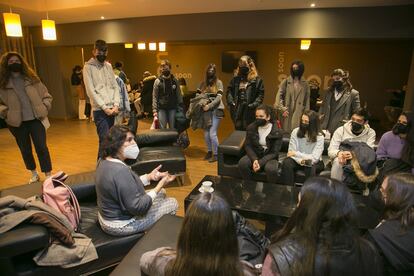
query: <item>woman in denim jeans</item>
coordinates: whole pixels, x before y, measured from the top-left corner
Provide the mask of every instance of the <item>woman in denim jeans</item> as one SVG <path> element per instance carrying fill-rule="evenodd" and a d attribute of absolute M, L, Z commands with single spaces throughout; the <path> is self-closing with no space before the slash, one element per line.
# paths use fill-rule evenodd
<path fill-rule="evenodd" d="M 218 143 L 217 130 L 219 126 L 221 120 L 224 116 L 224 105 L 222 101 L 223 90 L 223 86 L 222 81 L 217 78 L 216 71 L 216 64 L 210 64 L 207 66 L 205 80 L 200 84 L 197 90 L 200 93 L 207 93 L 210 99 L 209 103 L 203 107 L 204 112 L 209 112 L 211 115 L 211 126 L 204 130 L 204 136 L 208 151 L 203 160 L 209 160 L 210 163 L 217 161 L 217 155 Z"/>

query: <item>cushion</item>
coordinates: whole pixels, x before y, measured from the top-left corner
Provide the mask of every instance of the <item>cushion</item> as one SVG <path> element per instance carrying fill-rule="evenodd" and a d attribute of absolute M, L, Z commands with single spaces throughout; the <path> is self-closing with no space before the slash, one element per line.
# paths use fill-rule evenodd
<path fill-rule="evenodd" d="M 145 147 L 157 145 L 159 146 L 164 145 L 171 145 L 176 142 L 178 137 L 178 133 L 176 130 L 164 129 L 157 129 L 155 130 L 149 130 L 139 131 L 139 132 L 136 136 L 136 141 L 139 147 Z"/>

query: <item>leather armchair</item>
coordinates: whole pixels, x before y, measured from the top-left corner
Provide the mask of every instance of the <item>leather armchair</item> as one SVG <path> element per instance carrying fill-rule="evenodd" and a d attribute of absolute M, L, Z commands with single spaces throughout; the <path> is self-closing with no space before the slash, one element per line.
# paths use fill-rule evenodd
<path fill-rule="evenodd" d="M 67 181 L 72 188 L 80 204 L 82 217 L 80 227 L 80 232 L 91 238 L 98 254 L 98 259 L 82 265 L 65 269 L 60 267 L 50 266 L 37 266 L 32 259 L 35 254 L 40 250 L 48 246 L 49 242 L 49 232 L 45 227 L 36 225 L 22 225 L 11 230 L 5 233 L 0 236 L 0 260 L 1 274 L 8 275 L 72 275 L 89 274 L 117 264 L 145 233 L 140 233 L 125 237 L 119 237 L 111 236 L 103 232 L 98 224 L 95 186 L 93 173 L 88 173 L 70 176 Z M 37 194 L 41 191 L 40 187 L 40 183 L 34 184 L 26 185 L 1 191 L 0 196 L 13 195 L 24 197 L 29 197 Z"/>

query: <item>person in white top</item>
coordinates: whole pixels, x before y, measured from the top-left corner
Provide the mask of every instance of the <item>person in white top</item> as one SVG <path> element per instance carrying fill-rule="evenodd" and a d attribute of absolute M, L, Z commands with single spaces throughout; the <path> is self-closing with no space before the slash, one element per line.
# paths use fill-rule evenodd
<path fill-rule="evenodd" d="M 353 113 L 351 120 L 346 123 L 335 131 L 331 140 L 328 150 L 328 154 L 332 161 L 331 177 L 338 180 L 342 181 L 343 175 L 343 165 L 345 165 L 347 161 L 352 159 L 352 154 L 348 151 L 340 151 L 340 144 L 346 140 L 352 142 L 362 142 L 366 143 L 369 147 L 373 148 L 375 144 L 376 135 L 375 131 L 370 127 L 368 123 L 369 115 L 368 111 L 364 108 L 360 108 Z"/>
<path fill-rule="evenodd" d="M 283 134 L 274 121 L 271 107 L 263 104 L 256 109 L 256 120 L 247 127 L 245 147 L 246 155 L 239 160 L 238 167 L 241 175 L 243 179 L 249 180 L 253 178 L 253 174 L 265 170 L 267 182 L 276 182 L 278 177 L 277 171 L 278 169 L 278 156 L 282 143 Z"/>
<path fill-rule="evenodd" d="M 281 183 L 288 185 L 294 185 L 295 170 L 301 169 L 305 171 L 306 178 L 313 176 L 324 169 L 324 164 L 321 158 L 324 148 L 324 136 L 320 129 L 319 117 L 317 113 L 311 110 L 307 110 L 302 115 L 299 127 L 294 129 L 291 134 L 287 156 L 283 161 L 282 166 Z"/>

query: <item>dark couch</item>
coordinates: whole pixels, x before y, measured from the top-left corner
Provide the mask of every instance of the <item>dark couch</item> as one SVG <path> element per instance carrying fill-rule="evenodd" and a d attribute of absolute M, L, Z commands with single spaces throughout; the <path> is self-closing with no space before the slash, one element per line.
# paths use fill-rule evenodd
<path fill-rule="evenodd" d="M 238 162 L 246 153 L 244 147 L 246 132 L 236 130 L 219 145 L 218 150 L 218 175 L 223 176 L 228 176 L 236 178 L 241 178 L 238 168 Z M 282 145 L 279 155 L 279 161 L 281 162 L 285 158 L 288 150 L 290 137 L 289 134 L 284 134 Z M 320 175 L 330 175 L 329 166 L 327 166 L 329 162 L 329 158 L 327 155 L 327 149 L 329 145 L 329 141 L 325 139 L 324 150 L 322 158 L 327 168 Z M 295 177 L 295 182 L 299 184 L 305 182 L 305 174 L 303 170 L 297 170 Z M 260 181 L 267 182 L 266 176 L 264 172 L 260 172 L 255 174 L 254 175 L 254 181 Z M 280 165 L 279 167 L 279 175 L 280 173 Z M 274 182 L 277 183 L 277 178 Z"/>
<path fill-rule="evenodd" d="M 119 237 L 111 236 L 103 232 L 100 227 L 97 216 L 96 194 L 93 173 L 83 173 L 85 174 L 71 175 L 66 182 L 71 186 L 80 203 L 82 218 L 80 226 L 80 232 L 90 237 L 96 248 L 99 258 L 91 262 L 78 266 L 65 269 L 58 267 L 41 267 L 36 265 L 32 259 L 35 254 L 40 250 L 48 246 L 49 240 L 49 233 L 45 227 L 32 225 L 22 225 L 0 236 L 0 275 L 72 275 L 89 274 L 106 268 L 118 264 L 127 253 L 144 234 L 140 233 L 125 237 Z M 36 184 L 25 185 L 1 191 L 0 196 L 13 195 L 25 198 L 41 193 L 41 183 L 34 183 Z"/>

